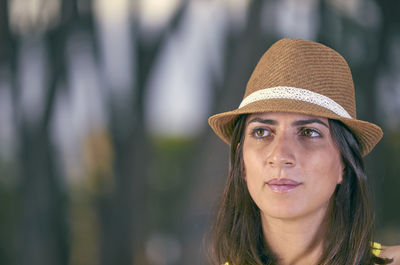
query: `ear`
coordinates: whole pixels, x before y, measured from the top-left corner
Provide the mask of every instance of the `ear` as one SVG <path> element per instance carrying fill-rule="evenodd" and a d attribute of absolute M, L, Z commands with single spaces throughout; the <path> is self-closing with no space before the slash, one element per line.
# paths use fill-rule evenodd
<path fill-rule="evenodd" d="M 346 171 L 346 167 L 342 164 L 341 171 L 340 170 L 337 184 L 342 184 L 344 175 L 345 175 Z"/>

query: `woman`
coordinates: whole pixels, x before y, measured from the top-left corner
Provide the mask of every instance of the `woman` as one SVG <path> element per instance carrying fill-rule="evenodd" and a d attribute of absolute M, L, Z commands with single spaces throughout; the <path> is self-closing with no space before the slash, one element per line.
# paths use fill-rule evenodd
<path fill-rule="evenodd" d="M 374 242 L 374 217 L 362 157 L 368 154 L 382 137 L 382 130 L 376 125 L 356 119 L 354 88 L 350 70 L 344 58 L 332 49 L 314 42 L 296 39 L 282 39 L 274 44 L 261 58 L 248 82 L 243 100 L 238 109 L 209 117 L 209 124 L 216 134 L 231 146 L 231 164 L 225 190 L 222 196 L 213 233 L 211 257 L 213 264 L 245 265 L 256 264 L 338 264 L 400 264 L 400 246 L 386 247 Z"/>

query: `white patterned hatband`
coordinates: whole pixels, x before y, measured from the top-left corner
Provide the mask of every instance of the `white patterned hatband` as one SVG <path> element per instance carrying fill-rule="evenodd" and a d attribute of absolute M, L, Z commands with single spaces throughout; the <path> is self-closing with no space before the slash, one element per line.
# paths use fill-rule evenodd
<path fill-rule="evenodd" d="M 339 104 L 330 98 L 321 94 L 305 89 L 293 87 L 281 86 L 276 86 L 278 87 L 267 88 L 256 91 L 252 93 L 243 100 L 240 105 L 239 109 L 251 103 L 267 99 L 290 99 L 297 100 L 314 104 L 325 108 L 344 118 L 351 118 L 348 112 Z"/>

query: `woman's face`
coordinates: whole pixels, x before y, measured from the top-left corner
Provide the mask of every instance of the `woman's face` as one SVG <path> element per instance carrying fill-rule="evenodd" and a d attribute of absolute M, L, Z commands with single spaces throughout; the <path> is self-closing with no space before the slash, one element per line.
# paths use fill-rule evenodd
<path fill-rule="evenodd" d="M 328 119 L 308 115 L 288 113 L 269 113 L 252 114 L 247 118 L 244 135 L 243 151 L 244 169 L 244 175 L 250 195 L 261 211 L 263 217 L 269 217 L 283 219 L 294 219 L 317 213 L 324 214 L 328 208 L 330 199 L 338 183 L 341 183 L 344 169 L 340 154 L 330 134 Z"/>

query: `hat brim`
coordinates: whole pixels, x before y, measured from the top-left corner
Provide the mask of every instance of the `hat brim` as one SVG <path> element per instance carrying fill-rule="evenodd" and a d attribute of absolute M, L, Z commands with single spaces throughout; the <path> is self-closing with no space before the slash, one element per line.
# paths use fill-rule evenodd
<path fill-rule="evenodd" d="M 242 114 L 248 114 L 270 112 L 284 112 L 304 114 L 338 120 L 344 123 L 353 133 L 359 142 L 362 156 L 367 155 L 372 150 L 382 137 L 383 133 L 380 127 L 374 124 L 364 121 L 351 118 L 344 118 L 325 108 L 311 103 L 289 99 L 269 99 L 251 103 L 241 108 L 226 112 L 221 113 L 211 116 L 208 120 L 209 125 L 218 136 L 225 142 L 230 145 L 232 134 L 237 118 Z"/>

